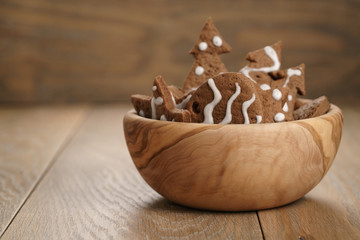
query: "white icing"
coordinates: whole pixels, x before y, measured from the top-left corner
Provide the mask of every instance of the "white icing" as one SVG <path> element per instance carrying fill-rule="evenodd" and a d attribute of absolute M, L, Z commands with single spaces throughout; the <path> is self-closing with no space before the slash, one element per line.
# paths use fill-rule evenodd
<path fill-rule="evenodd" d="M 260 88 L 265 91 L 268 90 L 272 89 L 271 88 L 268 84 L 264 84 L 260 85 Z"/>
<path fill-rule="evenodd" d="M 274 89 L 272 93 L 272 97 L 276 100 L 280 100 L 282 96 L 282 94 L 280 90 L 278 89 Z"/>
<path fill-rule="evenodd" d="M 163 98 L 162 97 L 158 97 L 154 99 L 154 103 L 157 105 L 161 105 L 163 102 Z"/>
<path fill-rule="evenodd" d="M 156 91 L 157 90 L 157 86 L 155 85 L 152 87 L 152 91 Z"/>
<path fill-rule="evenodd" d="M 186 95 L 191 92 L 197 90 L 197 87 L 194 87 L 192 88 L 186 92 L 185 91 L 185 95 Z"/>
<path fill-rule="evenodd" d="M 218 47 L 220 47 L 222 44 L 222 39 L 218 36 L 214 36 L 212 40 L 213 44 Z"/>
<path fill-rule="evenodd" d="M 187 103 L 190 99 L 192 95 L 190 94 L 178 104 L 177 105 L 174 97 L 172 93 L 171 92 L 172 99 L 174 103 L 176 108 L 180 109 L 184 109 Z"/>
<path fill-rule="evenodd" d="M 295 70 L 293 69 L 288 69 L 287 72 L 287 78 L 283 85 L 283 87 L 286 87 L 291 77 L 295 75 L 297 76 L 301 76 L 301 71 L 296 69 Z"/>
<path fill-rule="evenodd" d="M 206 105 L 204 109 L 204 119 L 203 123 L 213 124 L 214 122 L 212 114 L 213 110 L 217 104 L 221 101 L 222 97 L 220 92 L 217 88 L 212 78 L 211 77 L 208 81 L 208 84 L 212 90 L 214 95 L 214 97 L 213 101 Z"/>
<path fill-rule="evenodd" d="M 230 123 L 232 119 L 231 108 L 233 101 L 237 98 L 241 91 L 241 89 L 238 83 L 239 82 L 235 82 L 236 89 L 235 92 L 230 98 L 227 103 L 226 114 L 224 118 L 219 124 L 226 124 Z"/>
<path fill-rule="evenodd" d="M 163 98 L 161 97 L 154 98 L 154 96 L 151 100 L 152 117 L 152 119 L 157 119 L 156 110 L 156 106 L 154 105 L 161 105 L 163 102 Z"/>
<path fill-rule="evenodd" d="M 204 72 L 204 68 L 200 66 L 197 66 L 195 70 L 195 74 L 198 75 L 202 75 Z"/>
<path fill-rule="evenodd" d="M 288 112 L 289 108 L 288 109 L 288 105 L 286 102 L 283 107 L 283 111 L 286 112 Z"/>
<path fill-rule="evenodd" d="M 270 57 L 274 64 L 270 67 L 255 68 L 251 68 L 247 66 L 246 66 L 239 71 L 240 72 L 242 73 L 252 81 L 256 83 L 250 76 L 250 72 L 256 71 L 269 72 L 278 71 L 280 67 L 280 62 L 276 52 L 272 47 L 268 46 L 267 45 L 264 49 L 265 53 Z"/>
<path fill-rule="evenodd" d="M 276 122 L 280 122 L 284 120 L 285 119 L 285 115 L 282 113 L 277 113 L 276 115 L 275 113 L 274 119 Z"/>
<path fill-rule="evenodd" d="M 206 42 L 200 42 L 198 46 L 199 48 L 199 50 L 204 51 L 206 50 L 208 46 Z"/>
<path fill-rule="evenodd" d="M 288 95 L 288 101 L 292 101 L 292 95 Z"/>
<path fill-rule="evenodd" d="M 253 92 L 252 97 L 250 100 L 243 102 L 242 107 L 242 111 L 244 118 L 244 124 L 248 124 L 250 123 L 248 115 L 247 110 L 250 106 L 255 100 L 255 92 L 254 94 Z"/>
<path fill-rule="evenodd" d="M 225 72 L 219 72 L 218 74 L 213 77 L 215 77 L 220 75 L 224 73 Z"/>
<path fill-rule="evenodd" d="M 262 119 L 262 116 L 260 115 L 256 115 L 257 123 L 256 121 L 257 124 L 261 123 Z"/>
<path fill-rule="evenodd" d="M 145 117 L 145 114 L 143 110 L 140 110 L 139 113 L 140 116 Z"/>
<path fill-rule="evenodd" d="M 154 96 L 151 100 L 151 105 L 152 115 L 152 119 L 156 119 L 156 108 L 154 100 L 155 99 Z"/>
<path fill-rule="evenodd" d="M 163 113 L 160 117 L 160 120 L 165 121 L 167 121 L 166 117 Z"/>

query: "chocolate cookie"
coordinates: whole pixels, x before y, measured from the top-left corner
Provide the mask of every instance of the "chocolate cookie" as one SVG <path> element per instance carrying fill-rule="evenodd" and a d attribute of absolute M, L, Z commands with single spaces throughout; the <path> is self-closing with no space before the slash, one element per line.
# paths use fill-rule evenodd
<path fill-rule="evenodd" d="M 263 111 L 261 99 L 256 90 L 256 85 L 242 74 L 236 73 L 224 73 L 210 79 L 196 90 L 193 96 L 185 107 L 190 111 L 192 122 L 203 123 L 218 123 L 222 124 L 235 123 L 243 123 L 247 124 L 252 123 L 258 123 L 262 122 Z"/>
<path fill-rule="evenodd" d="M 223 39 L 209 17 L 205 24 L 195 45 L 189 53 L 195 57 L 195 61 L 186 79 L 182 89 L 172 86 L 167 86 L 164 80 L 159 76 L 155 79 L 153 89 L 153 98 L 141 95 L 133 95 L 132 100 L 134 107 L 139 115 L 155 119 L 177 121 L 204 123 L 218 123 L 222 124 L 231 123 L 269 123 L 287 121 L 317 116 L 327 112 L 330 106 L 325 96 L 310 103 L 300 106 L 296 98 L 297 94 L 305 95 L 305 64 L 283 70 L 281 68 L 281 61 L 282 43 L 278 42 L 270 46 L 248 53 L 246 59 L 250 62 L 237 73 L 229 73 L 219 57 L 219 54 L 229 52 L 231 48 Z"/>
<path fill-rule="evenodd" d="M 157 76 L 154 81 L 153 88 L 152 86 L 153 94 L 152 98 L 146 96 L 140 95 L 132 95 L 132 102 L 136 111 L 137 111 L 139 115 L 149 118 L 163 120 L 167 121 L 190 122 L 190 115 L 189 111 L 175 108 L 175 104 L 172 95 L 169 90 L 165 82 L 161 76 Z"/>
<path fill-rule="evenodd" d="M 180 109 L 184 109 L 186 104 L 190 99 L 192 95 L 192 93 L 196 90 L 192 90 L 190 91 L 185 93 L 180 89 L 175 86 L 172 85 L 167 88 L 169 89 L 172 96 L 172 98 L 176 108 Z"/>
<path fill-rule="evenodd" d="M 131 101 L 133 105 L 135 110 L 140 116 L 148 118 L 152 118 L 152 111 L 150 102 L 151 102 L 152 97 L 144 95 L 136 94 L 135 94 L 131 96 Z"/>
<path fill-rule="evenodd" d="M 247 54 L 246 58 L 249 62 L 249 64 L 241 69 L 239 72 L 243 73 L 247 77 L 252 81 L 259 84 L 263 89 L 268 88 L 273 80 L 277 80 L 273 78 L 280 75 L 280 77 L 284 74 L 280 71 L 281 61 L 281 56 L 282 44 L 280 41 L 270 46 L 267 46 L 264 48 L 251 52 Z"/>
<path fill-rule="evenodd" d="M 302 95 L 305 94 L 305 81 L 304 79 L 305 65 L 303 64 L 297 67 L 288 69 L 285 73 L 281 78 L 276 80 L 272 80 L 269 85 L 265 89 L 261 84 L 258 90 L 260 94 L 263 98 L 264 109 L 272 109 L 272 111 L 266 111 L 264 118 L 264 122 L 273 122 L 290 121 L 294 120 L 293 118 L 293 114 L 296 97 L 298 93 Z"/>
<path fill-rule="evenodd" d="M 293 120 L 293 113 L 295 101 L 297 93 L 302 95 L 305 94 L 305 82 L 304 77 L 305 65 L 303 64 L 297 67 L 284 70 L 280 69 L 281 65 L 281 57 L 282 43 L 278 42 L 270 46 L 248 53 L 246 59 L 250 61 L 248 65 L 239 71 L 243 74 L 258 86 L 258 93 L 262 96 L 264 108 L 266 110 L 264 114 L 263 122 L 274 122 L 289 121 Z"/>
<path fill-rule="evenodd" d="M 263 123 L 271 123 L 278 122 L 289 121 L 293 120 L 293 108 L 290 107 L 293 106 L 293 101 L 288 100 L 290 89 L 286 87 L 281 87 L 279 88 L 272 88 L 268 90 L 263 91 L 260 87 L 256 89 L 261 97 L 264 111 L 263 118 Z"/>
<path fill-rule="evenodd" d="M 326 96 L 322 96 L 308 103 L 303 105 L 294 111 L 294 119 L 297 120 L 315 117 L 320 116 L 328 112 L 330 108 L 330 104 Z"/>
<path fill-rule="evenodd" d="M 228 72 L 225 66 L 220 59 L 219 54 L 226 53 L 231 51 L 231 47 L 225 42 L 219 32 L 213 24 L 210 17 L 205 24 L 201 32 L 199 37 L 194 46 L 190 52 L 195 58 L 195 61 L 184 83 L 183 89 L 184 93 L 191 91 L 196 89 L 210 78 L 222 72 Z"/>

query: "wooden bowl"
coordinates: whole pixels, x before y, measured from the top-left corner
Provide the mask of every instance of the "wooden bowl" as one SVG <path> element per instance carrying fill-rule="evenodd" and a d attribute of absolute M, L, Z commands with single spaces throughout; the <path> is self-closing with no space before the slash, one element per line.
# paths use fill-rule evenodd
<path fill-rule="evenodd" d="M 222 125 L 216 124 L 182 123 L 147 119 L 137 115 L 134 111 L 128 112 L 124 118 L 124 129 L 127 145 L 131 156 L 136 167 L 144 179 L 153 189 L 166 198 L 176 203 L 195 208 L 226 211 L 239 211 L 263 209 L 280 206 L 294 201 L 302 197 L 319 183 L 326 173 L 331 165 L 338 149 L 342 133 L 343 117 L 340 109 L 332 104 L 330 111 L 326 114 L 319 117 L 289 122 L 245 125 L 241 124 Z"/>

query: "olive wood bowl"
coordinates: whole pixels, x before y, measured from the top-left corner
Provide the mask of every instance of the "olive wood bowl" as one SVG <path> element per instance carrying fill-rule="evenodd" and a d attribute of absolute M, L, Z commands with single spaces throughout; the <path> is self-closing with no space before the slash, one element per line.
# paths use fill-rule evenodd
<path fill-rule="evenodd" d="M 166 198 L 176 203 L 195 208 L 225 211 L 242 211 L 263 209 L 276 207 L 290 203 L 302 197 L 317 185 L 327 172 L 333 161 L 338 149 L 342 133 L 343 117 L 340 109 L 332 104 L 329 112 L 319 117 L 282 123 L 252 124 L 248 125 L 240 124 L 231 124 L 227 125 L 213 124 L 183 123 L 148 119 L 137 115 L 133 109 L 124 116 L 124 131 L 129 152 L 137 169 L 146 182 L 157 192 Z"/>

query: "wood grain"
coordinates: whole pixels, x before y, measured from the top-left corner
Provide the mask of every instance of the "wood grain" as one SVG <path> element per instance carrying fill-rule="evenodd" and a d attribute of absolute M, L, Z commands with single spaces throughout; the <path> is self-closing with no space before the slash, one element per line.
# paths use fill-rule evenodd
<path fill-rule="evenodd" d="M 2 0 L 0 4 L 0 102 L 74 101 L 101 101 L 118 100 L 129 101 L 130 95 L 136 93 L 151 94 L 152 79 L 160 73 L 167 83 L 181 87 L 193 63 L 193 59 L 188 53 L 194 44 L 203 25 L 208 16 L 212 16 L 215 24 L 224 38 L 234 48 L 231 53 L 222 55 L 223 62 L 230 71 L 237 71 L 244 65 L 246 53 L 273 43 L 283 39 L 283 67 L 292 67 L 302 63 L 306 64 L 307 74 L 306 78 L 308 97 L 313 98 L 323 95 L 327 95 L 332 103 L 346 102 L 355 104 L 359 102 L 360 72 L 359 67 L 360 58 L 359 3 L 351 0 L 341 1 L 334 0 L 296 1 L 222 1 L 211 0 L 205 3 L 190 1 L 169 2 L 164 0 L 153 2 L 142 2 L 107 0 L 103 1 L 87 0 L 74 1 L 16 0 Z"/>
<path fill-rule="evenodd" d="M 122 127 L 122 117 L 131 106 L 107 105 L 94 108 L 77 134 L 46 175 L 22 208 L 4 235 L 2 239 L 22 239 L 29 237 L 36 239 L 143 239 L 262 239 L 261 229 L 255 212 L 239 213 L 222 213 L 202 211 L 187 208 L 176 205 L 165 200 L 150 188 L 141 178 L 133 164 L 127 151 Z"/>
<path fill-rule="evenodd" d="M 21 107 L 11 108 L 2 106 L 0 109 L 0 237 L 8 225 L 34 188 L 58 152 L 76 128 L 84 112 L 84 106 L 53 106 Z"/>
<path fill-rule="evenodd" d="M 319 117 L 296 121 L 266 124 L 210 124 L 188 123 L 152 120 L 138 116 L 133 110 L 124 116 L 124 130 L 128 148 L 131 156 L 138 170 L 148 184 L 159 193 L 172 201 L 187 206 L 204 209 L 227 211 L 247 211 L 282 206 L 298 199 L 315 187 L 324 176 L 332 163 L 337 151 L 341 137 L 343 119 L 340 109 L 333 105 L 328 113 Z"/>
<path fill-rule="evenodd" d="M 259 211 L 260 220 L 265 239 L 300 239 L 326 239 L 360 239 L 360 177 L 359 179 L 360 165 L 359 159 L 360 153 L 359 149 L 360 133 L 358 126 L 360 118 L 360 109 L 343 109 L 345 121 L 342 142 L 334 164 L 327 175 L 317 187 L 303 198 L 293 204 L 281 208 Z"/>

